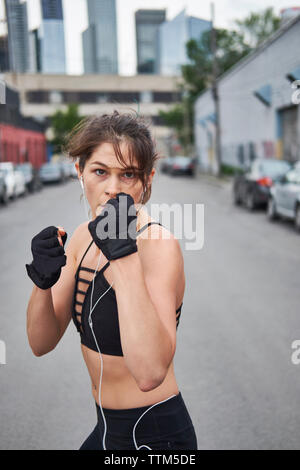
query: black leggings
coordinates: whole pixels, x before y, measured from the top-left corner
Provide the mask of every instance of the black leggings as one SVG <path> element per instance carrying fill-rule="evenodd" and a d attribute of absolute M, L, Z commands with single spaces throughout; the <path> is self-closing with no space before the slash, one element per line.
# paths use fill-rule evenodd
<path fill-rule="evenodd" d="M 151 405 L 138 408 L 124 409 L 110 409 L 102 408 L 106 422 L 106 427 L 105 444 L 106 450 L 138 450 L 139 446 L 144 452 L 149 449 L 165 450 L 172 449 L 193 450 L 197 450 L 197 440 L 193 424 L 190 416 L 180 392 L 179 394 L 162 403 L 148 410 L 138 422 L 140 417 Z M 79 450 L 104 450 L 103 443 L 104 427 L 104 423 L 100 407 L 95 402 L 98 421 L 94 429 L 81 446 Z M 136 447 L 132 435 L 135 427 L 135 435 Z"/>

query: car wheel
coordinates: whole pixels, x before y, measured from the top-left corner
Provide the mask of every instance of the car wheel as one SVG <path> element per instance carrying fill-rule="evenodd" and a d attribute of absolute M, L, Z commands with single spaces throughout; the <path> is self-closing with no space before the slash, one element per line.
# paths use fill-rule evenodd
<path fill-rule="evenodd" d="M 298 204 L 297 208 L 296 206 L 295 221 L 295 226 L 298 233 L 300 233 L 300 204 Z"/>
<path fill-rule="evenodd" d="M 249 211 L 253 211 L 255 207 L 254 197 L 253 193 L 249 191 L 246 196 L 246 206 Z"/>
<path fill-rule="evenodd" d="M 8 202 L 9 197 L 8 199 L 7 189 L 5 187 L 4 190 L 1 201 L 3 205 L 6 205 Z"/>
<path fill-rule="evenodd" d="M 275 201 L 273 197 L 270 197 L 268 200 L 267 211 L 267 215 L 269 220 L 275 220 L 278 218 L 276 209 L 276 205 Z"/>

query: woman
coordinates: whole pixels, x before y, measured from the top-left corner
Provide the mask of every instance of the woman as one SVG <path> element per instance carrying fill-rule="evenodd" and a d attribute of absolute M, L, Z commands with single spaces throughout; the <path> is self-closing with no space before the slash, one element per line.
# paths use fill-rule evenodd
<path fill-rule="evenodd" d="M 74 160 L 83 192 L 90 206 L 92 220 L 81 224 L 74 232 L 64 252 L 67 235 L 63 227 L 47 227 L 32 239 L 33 262 L 26 266 L 28 274 L 35 284 L 27 310 L 27 329 L 29 342 L 34 354 L 40 356 L 54 349 L 60 340 L 72 318 L 80 335 L 82 353 L 90 375 L 92 392 L 96 407 L 98 423 L 79 450 L 144 449 L 198 449 L 194 427 L 176 382 L 173 365 L 173 359 L 176 347 L 176 334 L 185 287 L 183 258 L 178 240 L 165 228 L 151 218 L 141 205 L 150 199 L 152 182 L 158 157 L 148 127 L 139 117 L 115 112 L 111 115 L 95 116 L 83 120 L 71 133 L 67 147 L 68 154 Z M 109 228 L 107 237 L 100 233 L 101 223 L 115 220 L 118 228 L 125 213 L 125 237 L 113 236 Z"/>

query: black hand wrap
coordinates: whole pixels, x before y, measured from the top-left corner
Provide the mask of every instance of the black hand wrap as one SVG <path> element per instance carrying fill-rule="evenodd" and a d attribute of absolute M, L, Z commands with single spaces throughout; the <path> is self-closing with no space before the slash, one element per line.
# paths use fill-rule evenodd
<path fill-rule="evenodd" d="M 54 226 L 49 226 L 36 235 L 32 240 L 31 245 L 31 249 L 33 257 L 33 260 L 31 264 L 25 264 L 27 273 L 31 280 L 41 289 L 47 289 L 52 287 L 56 283 L 60 276 L 61 272 L 61 267 L 66 264 L 66 257 L 64 249 L 60 244 L 58 238 L 58 228 Z M 61 236 L 64 246 L 67 238 L 67 232 L 65 235 Z"/>
<path fill-rule="evenodd" d="M 128 194 L 121 192 L 116 197 L 109 200 L 104 207 L 101 214 L 88 224 L 88 228 L 95 243 L 108 260 L 114 260 L 131 254 L 137 252 L 136 235 L 136 229 L 137 217 L 133 198 Z"/>

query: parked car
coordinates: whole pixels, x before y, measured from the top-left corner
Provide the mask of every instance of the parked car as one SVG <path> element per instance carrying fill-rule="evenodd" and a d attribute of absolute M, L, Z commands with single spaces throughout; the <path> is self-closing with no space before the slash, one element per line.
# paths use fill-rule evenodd
<path fill-rule="evenodd" d="M 26 194 L 27 190 L 24 175 L 19 171 L 17 171 L 15 166 L 13 162 L 0 162 L 0 169 L 4 174 L 6 187 L 7 189 L 7 194 L 8 198 L 15 199 L 17 196 Z"/>
<path fill-rule="evenodd" d="M 63 161 L 59 161 L 59 163 L 61 167 L 63 175 L 63 180 L 64 182 L 68 180 L 70 177 L 70 166 L 68 161 L 62 160 Z"/>
<path fill-rule="evenodd" d="M 43 164 L 40 169 L 40 177 L 43 183 L 55 182 L 59 182 L 60 183 L 64 181 L 64 175 L 62 167 L 60 163 L 56 162 L 49 162 L 44 164 Z"/>
<path fill-rule="evenodd" d="M 162 161 L 160 168 L 161 172 L 164 173 L 168 173 L 170 168 L 171 162 L 172 164 L 173 157 L 165 157 Z"/>
<path fill-rule="evenodd" d="M 268 202 L 267 217 L 272 221 L 278 218 L 278 216 L 294 220 L 296 229 L 300 233 L 300 166 L 298 165 L 276 181 L 270 191 L 270 196 Z"/>
<path fill-rule="evenodd" d="M 0 200 L 1 204 L 7 204 L 8 200 L 8 196 L 7 189 L 5 181 L 5 176 L 4 172 L 0 171 Z"/>
<path fill-rule="evenodd" d="M 22 172 L 24 176 L 27 189 L 31 193 L 41 189 L 42 185 L 39 174 L 39 171 L 33 167 L 31 163 L 27 162 L 27 163 L 20 164 L 16 166 L 17 170 Z"/>
<path fill-rule="evenodd" d="M 184 156 L 177 156 L 173 157 L 170 163 L 168 173 L 173 176 L 175 175 L 184 174 L 194 176 L 195 172 L 195 161 L 193 158 Z"/>
<path fill-rule="evenodd" d="M 300 161 L 298 161 L 294 163 L 294 169 L 299 170 L 300 170 Z"/>
<path fill-rule="evenodd" d="M 257 206 L 267 206 L 270 193 L 270 189 L 274 181 L 289 171 L 293 167 L 288 161 L 272 158 L 258 158 L 253 161 L 250 167 L 241 172 L 234 175 L 233 186 L 233 198 L 236 205 L 244 204 L 250 211 L 254 210 Z"/>

